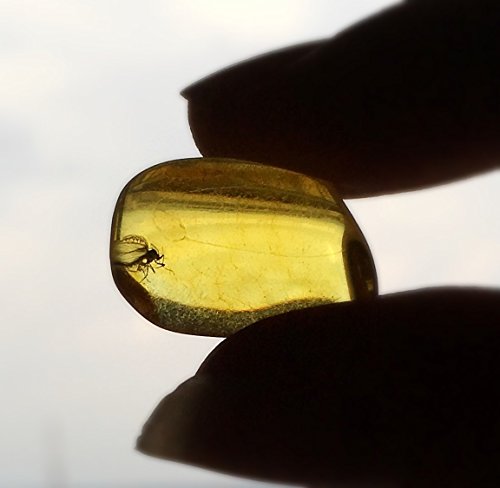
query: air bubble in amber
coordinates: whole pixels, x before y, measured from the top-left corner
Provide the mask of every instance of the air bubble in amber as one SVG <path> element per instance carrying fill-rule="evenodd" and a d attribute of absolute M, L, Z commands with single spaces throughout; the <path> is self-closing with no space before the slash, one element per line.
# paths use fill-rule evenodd
<path fill-rule="evenodd" d="M 226 336 L 260 319 L 295 309 L 371 297 L 376 294 L 376 276 L 370 252 L 364 238 L 346 207 L 327 184 L 298 173 L 254 163 L 233 160 L 200 158 L 174 161 L 155 166 L 134 177 L 122 191 L 114 212 L 110 251 L 113 277 L 122 294 L 136 310 L 156 325 L 177 332 L 215 336 Z"/>

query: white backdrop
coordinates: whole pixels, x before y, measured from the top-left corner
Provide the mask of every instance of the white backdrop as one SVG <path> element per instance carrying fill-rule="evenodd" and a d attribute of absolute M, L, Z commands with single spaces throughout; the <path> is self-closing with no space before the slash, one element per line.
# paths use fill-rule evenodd
<path fill-rule="evenodd" d="M 249 487 L 261 484 L 146 457 L 132 449 L 143 422 L 160 399 L 195 372 L 199 364 L 220 340 L 169 333 L 149 324 L 127 304 L 113 285 L 108 262 L 109 227 L 114 205 L 122 186 L 139 171 L 161 161 L 198 155 L 187 126 L 186 103 L 178 94 L 183 87 L 222 67 L 272 49 L 333 34 L 349 24 L 393 2 L 374 0 L 185 0 L 98 0 L 0 0 L 0 154 L 1 293 L 0 384 L 0 485 L 13 488 L 64 487 Z M 374 252 L 382 293 L 431 285 L 452 284 L 500 285 L 499 242 L 500 172 L 443 187 L 403 195 L 348 202 Z"/>

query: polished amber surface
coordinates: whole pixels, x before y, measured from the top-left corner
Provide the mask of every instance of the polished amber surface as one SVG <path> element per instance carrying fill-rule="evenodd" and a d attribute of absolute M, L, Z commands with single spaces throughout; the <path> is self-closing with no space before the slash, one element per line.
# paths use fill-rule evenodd
<path fill-rule="evenodd" d="M 184 333 L 217 336 L 226 336 L 260 319 L 294 309 L 369 297 L 376 294 L 376 275 L 369 249 L 355 222 L 343 203 L 326 184 L 300 174 L 259 164 L 233 160 L 199 158 L 169 162 L 152 167 L 132 179 L 121 193 L 114 213 L 111 242 L 111 258 L 113 277 L 122 294 L 148 320 L 163 328 Z"/>

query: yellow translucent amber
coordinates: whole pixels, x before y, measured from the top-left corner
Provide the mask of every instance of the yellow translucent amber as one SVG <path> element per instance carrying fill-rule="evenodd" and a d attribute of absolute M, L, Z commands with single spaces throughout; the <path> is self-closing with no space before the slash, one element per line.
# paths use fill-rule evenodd
<path fill-rule="evenodd" d="M 375 268 L 365 240 L 346 207 L 327 184 L 295 172 L 259 164 L 234 160 L 201 158 L 166 162 L 144 171 L 127 183 L 118 200 L 113 219 L 110 251 L 113 277 L 122 294 L 136 310 L 156 325 L 177 332 L 225 337 L 260 319 L 294 309 L 370 297 L 377 293 Z"/>

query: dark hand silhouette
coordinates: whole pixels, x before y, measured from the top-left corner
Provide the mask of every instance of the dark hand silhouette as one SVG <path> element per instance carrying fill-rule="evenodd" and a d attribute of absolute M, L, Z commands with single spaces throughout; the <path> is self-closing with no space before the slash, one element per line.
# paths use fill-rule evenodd
<path fill-rule="evenodd" d="M 137 447 L 146 453 L 241 475 L 300 484 L 337 486 L 472 487 L 500 486 L 500 292 L 490 289 L 436 288 L 383 296 L 369 302 L 350 302 L 297 311 L 262 321 L 228 338 L 208 357 L 195 376 L 163 400 L 145 427 Z M 500 160 L 500 3 L 491 1 L 421 0 L 398 5 L 328 40 L 314 42 L 263 56 L 220 72 L 185 90 L 192 131 L 201 152 L 207 156 L 221 156 L 265 162 L 331 180 L 344 198 L 374 195 L 429 186 L 495 168 Z"/>

